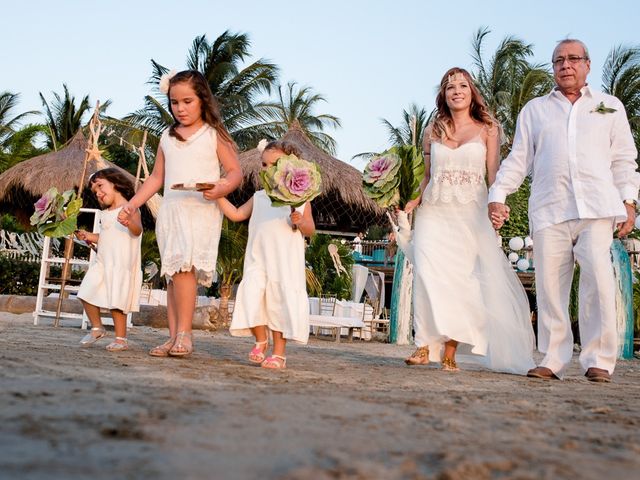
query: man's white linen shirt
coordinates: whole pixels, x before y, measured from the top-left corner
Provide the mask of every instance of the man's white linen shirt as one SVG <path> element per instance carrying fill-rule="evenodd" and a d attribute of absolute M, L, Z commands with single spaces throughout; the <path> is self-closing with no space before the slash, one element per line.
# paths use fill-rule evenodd
<path fill-rule="evenodd" d="M 628 217 L 622 200 L 637 199 L 640 182 L 636 161 L 637 153 L 623 105 L 616 97 L 592 90 L 588 85 L 581 89 L 582 95 L 573 104 L 557 89 L 545 96 L 533 99 L 525 105 L 519 115 L 511 153 L 502 162 L 495 181 L 490 189 L 488 201 L 504 203 L 507 195 L 517 190 L 528 173 L 532 176 L 531 195 L 529 201 L 529 219 L 531 232 L 572 219 L 615 218 L 618 223 Z M 605 107 L 616 109 L 611 113 L 599 113 L 595 111 L 601 101 Z"/>

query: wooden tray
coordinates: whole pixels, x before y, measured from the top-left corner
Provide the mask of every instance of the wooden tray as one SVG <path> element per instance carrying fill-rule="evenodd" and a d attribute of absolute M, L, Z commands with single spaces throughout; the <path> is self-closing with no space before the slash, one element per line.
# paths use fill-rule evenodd
<path fill-rule="evenodd" d="M 175 190 L 188 191 L 203 191 L 208 190 L 214 187 L 216 183 L 210 182 L 199 182 L 192 185 L 187 186 L 183 183 L 178 183 L 171 185 L 171 189 Z"/>

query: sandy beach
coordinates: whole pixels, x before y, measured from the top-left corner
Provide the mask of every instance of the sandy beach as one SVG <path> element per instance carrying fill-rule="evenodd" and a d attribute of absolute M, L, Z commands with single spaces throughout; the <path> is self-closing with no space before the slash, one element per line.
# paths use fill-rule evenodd
<path fill-rule="evenodd" d="M 152 358 L 145 352 L 167 335 L 167 330 L 135 326 L 130 332 L 131 350 L 117 354 L 105 352 L 106 339 L 87 349 L 77 347 L 83 332 L 73 327 L 33 326 L 31 314 L 0 313 L 0 425 L 0 479 L 142 478 L 225 479 L 443 479 L 639 478 L 640 466 L 640 360 L 620 361 L 612 385 L 591 384 L 582 376 L 576 359 L 565 381 L 546 381 L 485 371 L 461 361 L 462 372 L 446 374 L 433 365 L 429 367 L 408 367 L 401 361 L 413 348 L 373 342 L 336 343 L 313 337 L 308 346 L 290 346 L 287 371 L 269 371 L 248 364 L 245 359 L 251 340 L 233 338 L 223 332 L 195 331 L 196 352 L 190 359 Z"/>

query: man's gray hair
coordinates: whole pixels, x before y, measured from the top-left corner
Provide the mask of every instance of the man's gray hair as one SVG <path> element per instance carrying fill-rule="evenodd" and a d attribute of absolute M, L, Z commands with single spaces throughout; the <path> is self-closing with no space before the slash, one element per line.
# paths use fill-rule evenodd
<path fill-rule="evenodd" d="M 572 43 L 576 43 L 583 47 L 584 55 L 588 61 L 589 59 L 590 61 L 590 57 L 588 49 L 584 42 L 578 39 L 568 38 L 560 41 L 559 41 L 554 49 L 552 56 L 552 62 L 553 60 L 556 52 L 558 48 L 562 45 Z"/>

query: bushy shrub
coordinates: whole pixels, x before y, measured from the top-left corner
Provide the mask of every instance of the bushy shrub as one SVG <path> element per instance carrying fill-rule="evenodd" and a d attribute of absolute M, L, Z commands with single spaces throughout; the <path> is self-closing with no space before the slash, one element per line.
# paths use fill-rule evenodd
<path fill-rule="evenodd" d="M 21 258 L 13 258 L 0 256 L 0 294 L 11 295 L 36 295 L 38 284 L 40 267 L 40 263 L 27 261 Z"/>

